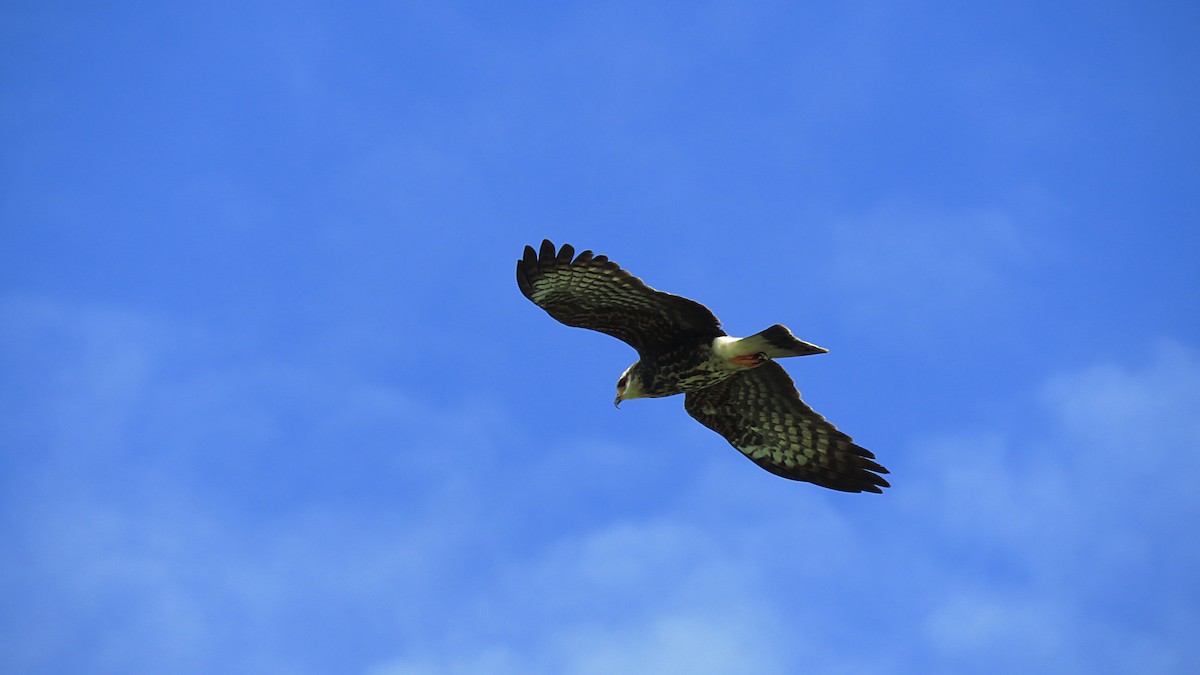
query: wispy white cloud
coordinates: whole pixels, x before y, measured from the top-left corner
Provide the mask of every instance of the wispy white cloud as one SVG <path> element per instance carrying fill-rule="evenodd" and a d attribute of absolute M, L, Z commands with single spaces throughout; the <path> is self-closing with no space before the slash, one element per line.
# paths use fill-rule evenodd
<path fill-rule="evenodd" d="M 467 646 L 465 653 L 435 648 L 419 656 L 397 659 L 367 672 L 472 673 L 503 672 L 595 674 L 617 672 L 722 673 L 746 669 L 766 673 L 787 672 L 788 655 L 774 649 L 775 640 L 785 638 L 781 619 L 757 593 L 749 592 L 758 574 L 752 569 L 740 569 L 722 549 L 716 536 L 673 518 L 651 518 L 634 522 L 620 522 L 552 540 L 526 554 L 500 563 L 504 570 L 484 597 L 476 598 L 459 616 L 473 634 L 493 636 L 493 641 Z"/>
<path fill-rule="evenodd" d="M 1123 453 L 1138 447 L 1136 476 L 1195 475 L 1193 450 L 1200 443 L 1190 411 L 1200 404 L 1200 363 L 1192 349 L 1168 344 L 1133 365 L 1115 364 L 1049 378 L 1038 415 L 991 431 L 913 443 L 914 460 L 879 510 L 851 515 L 829 501 L 804 493 L 719 494 L 739 484 L 729 474 L 718 484 L 704 480 L 655 516 L 557 540 L 537 555 L 512 562 L 491 600 L 503 609 L 480 618 L 483 626 L 507 616 L 531 619 L 529 629 L 484 643 L 481 654 L 505 653 L 510 662 L 532 672 L 593 672 L 576 660 L 592 658 L 596 644 L 619 644 L 621 658 L 603 667 L 638 670 L 657 669 L 674 644 L 666 626 L 686 626 L 694 637 L 717 631 L 724 639 L 702 638 L 717 650 L 714 673 L 744 670 L 720 658 L 721 649 L 755 661 L 757 672 L 786 671 L 803 664 L 827 672 L 1011 672 L 1017 668 L 1063 672 L 1177 672 L 1200 658 L 1185 636 L 1200 624 L 1191 576 L 1200 547 L 1178 537 L 1200 510 L 1194 499 L 1122 472 Z M 1139 432 L 1132 447 L 1129 434 L 1096 434 L 1094 424 L 1111 424 L 1114 411 Z M 742 518 L 696 508 L 697 501 L 723 505 L 737 501 L 754 516 Z M 439 672 L 436 657 L 417 672 Z"/>
<path fill-rule="evenodd" d="M 930 639 L 950 654 L 963 649 L 975 653 L 1023 644 L 1020 652 L 1071 671 L 1167 672 L 1196 662 L 1200 655 L 1182 636 L 1200 626 L 1192 571 L 1200 561 L 1200 546 L 1178 536 L 1200 512 L 1200 502 L 1186 486 L 1200 467 L 1200 430 L 1191 411 L 1200 406 L 1200 361 L 1193 349 L 1166 343 L 1135 365 L 1111 364 L 1054 376 L 1041 388 L 1045 418 L 1017 420 L 998 434 L 973 441 L 962 438 L 918 445 L 922 469 L 921 492 L 907 507 L 936 520 L 932 531 L 963 565 L 946 570 L 953 582 L 944 589 L 927 624 Z M 1120 644 L 1139 644 L 1139 650 L 1123 651 Z"/>
<path fill-rule="evenodd" d="M 195 672 L 531 673 L 668 672 L 928 672 L 1042 670 L 1074 672 L 1180 672 L 1200 660 L 1190 636 L 1200 627 L 1194 579 L 1200 548 L 1184 535 L 1200 508 L 1187 486 L 1197 467 L 1200 358 L 1193 347 L 1170 343 L 1129 360 L 1056 375 L 1040 386 L 1038 414 L 973 434 L 928 432 L 897 465 L 896 488 L 879 498 L 840 495 L 704 462 L 691 481 L 676 481 L 671 466 L 643 460 L 644 453 L 587 439 L 534 450 L 535 433 L 515 428 L 505 410 L 476 404 L 438 410 L 392 385 L 219 346 L 167 322 L 122 313 L 28 301 L 3 304 L 4 347 L 20 383 L 44 382 L 35 400 L 23 402 L 7 390 L 8 414 L 39 452 L 5 442 L 6 491 L 3 520 L 6 614 L 5 653 L 24 673 L 95 669 Z M 106 432 L 55 434 L 57 424 Z"/>

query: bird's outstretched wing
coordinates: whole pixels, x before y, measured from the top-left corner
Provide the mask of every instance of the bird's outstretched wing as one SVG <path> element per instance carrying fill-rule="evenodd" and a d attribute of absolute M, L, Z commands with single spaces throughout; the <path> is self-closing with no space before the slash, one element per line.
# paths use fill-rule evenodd
<path fill-rule="evenodd" d="M 691 337 L 709 335 L 716 337 L 724 334 L 716 317 L 704 305 L 686 298 L 654 290 L 607 258 L 587 250 L 575 256 L 573 246 L 565 245 L 557 251 L 549 240 L 543 240 L 539 252 L 526 245 L 523 258 L 517 262 L 516 274 L 518 286 L 524 295 L 559 321 L 567 325 L 599 331 L 620 339 L 635 348 L 643 356 L 664 350 Z"/>
<path fill-rule="evenodd" d="M 692 417 L 724 437 L 735 447 L 764 469 L 785 478 L 813 483 L 823 487 L 849 492 L 880 492 L 890 484 L 878 474 L 887 474 L 887 470 L 876 462 L 871 452 L 853 443 L 851 439 L 802 402 L 792 380 L 780 365 L 771 361 L 706 388 L 686 393 L 685 408 Z"/>

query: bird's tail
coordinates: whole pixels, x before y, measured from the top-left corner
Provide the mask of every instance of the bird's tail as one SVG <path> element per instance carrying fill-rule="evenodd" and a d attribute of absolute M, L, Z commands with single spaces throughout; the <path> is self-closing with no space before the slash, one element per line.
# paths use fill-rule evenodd
<path fill-rule="evenodd" d="M 770 358 L 779 358 L 826 353 L 828 350 L 798 339 L 784 325 L 776 324 L 765 330 L 751 336 L 738 340 L 736 344 L 736 351 L 749 354 L 758 353 L 764 353 Z"/>

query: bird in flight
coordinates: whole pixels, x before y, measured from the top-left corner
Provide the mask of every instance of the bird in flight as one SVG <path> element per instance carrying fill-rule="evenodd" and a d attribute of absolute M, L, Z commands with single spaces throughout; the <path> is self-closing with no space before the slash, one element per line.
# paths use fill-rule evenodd
<path fill-rule="evenodd" d="M 823 353 L 827 350 L 797 339 L 786 327 L 778 324 L 747 338 L 729 337 L 709 308 L 693 300 L 655 290 L 604 256 L 585 250 L 577 256 L 571 244 L 558 249 L 546 239 L 537 250 L 527 245 L 515 271 L 522 294 L 563 324 L 598 331 L 620 339 L 635 349 L 640 359 L 626 369 L 617 382 L 615 405 L 630 399 L 685 394 L 684 407 L 689 415 L 720 435 L 759 466 L 779 476 L 845 492 L 880 492 L 890 484 L 880 475 L 888 473 L 871 452 L 859 446 L 803 402 L 791 378 L 774 359 Z"/>

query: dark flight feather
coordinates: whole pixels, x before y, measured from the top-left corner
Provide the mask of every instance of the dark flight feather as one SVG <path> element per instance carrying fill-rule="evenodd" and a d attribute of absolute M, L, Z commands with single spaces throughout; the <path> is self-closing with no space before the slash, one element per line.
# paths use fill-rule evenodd
<path fill-rule="evenodd" d="M 565 245 L 557 251 L 549 240 L 544 240 L 538 252 L 526 245 L 523 258 L 517 262 L 516 276 L 519 288 L 526 297 L 564 324 L 603 332 L 627 343 L 645 357 L 698 337 L 724 335 L 717 318 L 703 305 L 689 299 L 655 290 L 603 256 L 596 256 L 590 249 L 575 256 L 573 247 Z"/>
<path fill-rule="evenodd" d="M 780 476 L 846 492 L 879 492 L 890 484 L 876 473 L 886 474 L 887 470 L 875 462 L 871 452 L 853 443 L 850 437 L 837 429 L 803 402 L 790 377 L 780 365 L 772 361 L 706 388 L 685 394 L 685 409 L 693 418 L 724 437 L 735 447 L 761 467 Z"/>

